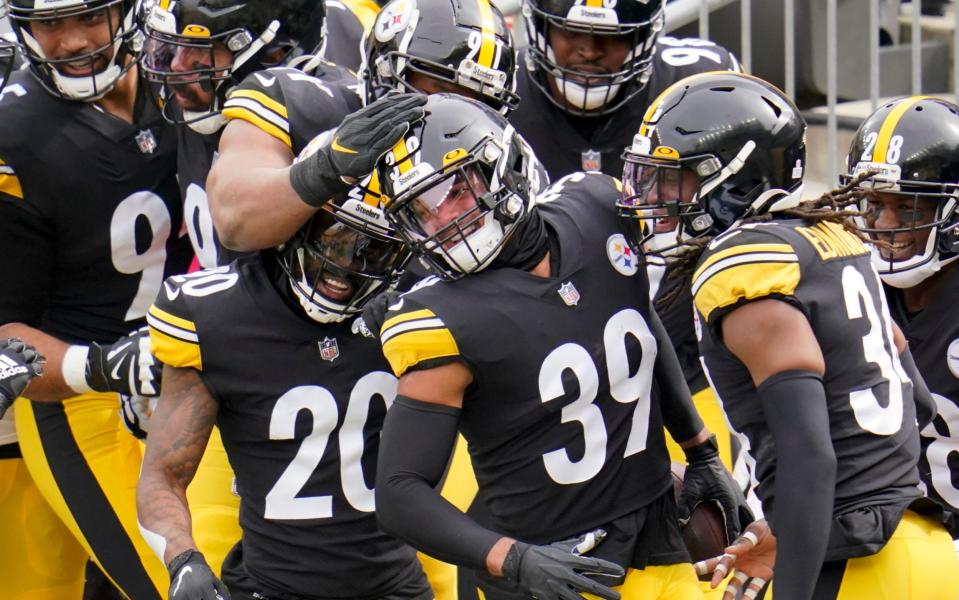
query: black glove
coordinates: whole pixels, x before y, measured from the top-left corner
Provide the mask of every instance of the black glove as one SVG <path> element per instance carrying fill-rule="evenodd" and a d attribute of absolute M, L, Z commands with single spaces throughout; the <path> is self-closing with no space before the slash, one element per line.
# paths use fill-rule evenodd
<path fill-rule="evenodd" d="M 168 600 L 230 600 L 230 595 L 228 589 L 213 573 L 200 552 L 190 549 L 173 558 L 167 567 L 170 575 L 170 587 L 168 595 Z"/>
<path fill-rule="evenodd" d="M 363 321 L 372 337 L 379 339 L 381 330 L 386 318 L 386 314 L 390 306 L 396 303 L 401 293 L 394 290 L 387 290 L 377 295 L 367 302 L 363 309 L 362 316 Z"/>
<path fill-rule="evenodd" d="M 8 339 L 0 339 L 0 418 L 2 418 L 15 399 L 20 396 L 33 378 L 43 374 L 42 363 L 46 360 L 32 347 L 17 338 Z"/>
<path fill-rule="evenodd" d="M 682 492 L 678 504 L 678 515 L 681 523 L 685 524 L 689 519 L 691 511 L 701 502 L 712 501 L 718 504 L 724 516 L 728 545 L 738 536 L 742 528 L 753 520 L 752 514 L 746 503 L 743 493 L 720 459 L 716 435 L 711 435 L 706 441 L 698 445 L 684 449 L 687 461 Z"/>
<path fill-rule="evenodd" d="M 426 96 L 421 94 L 398 94 L 387 96 L 347 116 L 335 130 L 321 134 L 310 142 L 291 167 L 290 172 L 291 185 L 303 201 L 312 206 L 319 207 L 336 195 L 344 193 L 359 180 L 373 172 L 377 161 L 401 139 L 412 123 L 423 117 Z"/>
<path fill-rule="evenodd" d="M 159 396 L 162 368 L 150 352 L 150 341 L 148 328 L 144 327 L 118 340 L 108 348 L 95 343 L 90 343 L 85 372 L 86 383 L 94 390 L 100 392 L 115 392 L 128 396 Z"/>
<path fill-rule="evenodd" d="M 607 577 L 611 585 L 619 585 L 625 573 L 623 568 L 616 564 L 605 560 L 580 556 L 580 550 L 584 544 L 588 551 L 605 537 L 605 531 L 597 530 L 582 536 L 558 542 L 545 546 L 530 545 L 516 541 L 508 552 L 502 567 L 504 578 L 514 583 L 526 593 L 539 600 L 582 600 L 581 592 L 589 593 L 608 600 L 620 600 L 619 593 L 587 577 Z"/>

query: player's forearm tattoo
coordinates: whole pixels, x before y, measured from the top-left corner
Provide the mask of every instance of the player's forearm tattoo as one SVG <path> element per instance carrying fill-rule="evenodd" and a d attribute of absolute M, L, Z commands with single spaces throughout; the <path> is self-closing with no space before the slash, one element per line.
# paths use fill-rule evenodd
<path fill-rule="evenodd" d="M 137 491 L 138 518 L 143 527 L 164 537 L 167 544 L 166 558 L 195 546 L 191 535 L 191 519 L 185 495 L 186 489 L 196 472 L 215 422 L 218 406 L 195 370 L 165 367 L 164 386 L 155 412 L 151 418 L 151 432 L 147 440 L 147 447 Z"/>

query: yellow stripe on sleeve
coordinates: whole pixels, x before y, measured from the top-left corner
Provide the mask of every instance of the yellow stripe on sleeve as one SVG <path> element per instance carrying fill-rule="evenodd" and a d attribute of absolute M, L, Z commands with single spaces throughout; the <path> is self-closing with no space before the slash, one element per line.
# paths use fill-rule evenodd
<path fill-rule="evenodd" d="M 22 187 L 17 176 L 12 174 L 0 174 L 0 193 L 22 200 L 24 197 Z"/>
<path fill-rule="evenodd" d="M 186 319 L 174 315 L 157 307 L 156 305 L 152 305 L 149 309 L 149 314 L 166 323 L 175 327 L 183 329 L 192 332 L 196 332 L 196 328 L 195 323 Z"/>
<path fill-rule="evenodd" d="M 707 322 L 714 310 L 732 305 L 742 300 L 750 300 L 773 295 L 793 295 L 800 281 L 800 269 L 798 261 L 785 262 L 759 262 L 735 264 L 712 274 L 696 289 L 694 300 L 697 308 Z"/>
<path fill-rule="evenodd" d="M 430 309 L 422 309 L 415 311 L 401 314 L 395 317 L 390 318 L 384 321 L 381 330 L 382 332 L 386 332 L 391 328 L 402 323 L 418 319 L 432 318 L 436 316 Z"/>
<path fill-rule="evenodd" d="M 190 367 L 202 371 L 202 358 L 199 344 L 185 341 L 168 335 L 151 326 L 150 331 L 151 352 L 161 362 L 177 368 L 183 368 Z"/>
<path fill-rule="evenodd" d="M 292 143 L 290 135 L 275 125 L 267 121 L 252 111 L 244 107 L 239 107 L 235 106 L 225 108 L 222 113 L 226 119 L 238 119 L 248 122 L 281 141 L 292 149 Z"/>
<path fill-rule="evenodd" d="M 286 119 L 288 118 L 288 112 L 285 106 L 264 93 L 257 90 L 243 89 L 232 91 L 228 96 L 227 103 L 228 106 L 229 100 L 236 98 L 246 98 L 257 102 Z"/>
<path fill-rule="evenodd" d="M 397 377 L 401 376 L 410 368 L 427 360 L 459 355 L 458 347 L 450 331 L 445 328 L 440 329 L 414 330 L 401 333 L 389 339 L 383 346 L 383 352 Z"/>
<path fill-rule="evenodd" d="M 758 244 L 752 244 L 735 246 L 719 251 L 712 255 L 697 268 L 693 275 L 692 280 L 693 285 L 695 286 L 699 277 L 708 269 L 713 265 L 727 258 L 743 254 L 756 253 L 781 253 L 790 255 L 794 255 L 794 250 L 789 244 L 781 243 L 762 243 Z"/>

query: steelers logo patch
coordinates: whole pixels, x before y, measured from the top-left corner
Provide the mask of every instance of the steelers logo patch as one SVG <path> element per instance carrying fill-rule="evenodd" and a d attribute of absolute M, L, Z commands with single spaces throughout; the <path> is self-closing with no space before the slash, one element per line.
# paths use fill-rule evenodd
<path fill-rule="evenodd" d="M 383 43 L 387 42 L 391 40 L 408 26 L 415 8 L 414 0 L 404 0 L 399 2 L 393 3 L 388 6 L 378 14 L 373 31 L 375 38 L 379 41 Z"/>
<path fill-rule="evenodd" d="M 609 237 L 606 244 L 607 254 L 611 264 L 616 271 L 625 276 L 632 276 L 638 271 L 640 264 L 640 259 L 632 250 L 622 234 L 618 233 Z"/>
<path fill-rule="evenodd" d="M 949 344 L 947 351 L 947 364 L 950 371 L 955 377 L 959 378 L 959 339 L 955 339 Z"/>

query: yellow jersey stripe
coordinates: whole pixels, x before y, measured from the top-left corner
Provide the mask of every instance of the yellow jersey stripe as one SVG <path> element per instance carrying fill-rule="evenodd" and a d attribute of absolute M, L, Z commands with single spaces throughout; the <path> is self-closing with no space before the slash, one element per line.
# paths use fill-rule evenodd
<path fill-rule="evenodd" d="M 156 305 L 152 305 L 149 309 L 149 314 L 162 321 L 173 326 L 192 332 L 196 332 L 196 327 L 195 323 L 183 318 L 174 315 L 157 307 Z"/>
<path fill-rule="evenodd" d="M 394 326 L 411 320 L 429 318 L 435 317 L 435 313 L 428 309 L 419 310 L 401 314 L 397 316 L 385 320 L 380 331 L 385 332 L 389 329 Z"/>
<path fill-rule="evenodd" d="M 257 90 L 241 89 L 230 93 L 224 106 L 230 106 L 230 100 L 238 98 L 245 98 L 253 100 L 264 106 L 285 119 L 288 119 L 288 113 L 286 107 L 264 93 Z"/>
<path fill-rule="evenodd" d="M 484 67 L 493 68 L 494 62 L 496 55 L 496 47 L 495 28 L 493 18 L 492 8 L 489 0 L 477 0 L 479 11 L 481 31 L 481 45 L 477 60 L 478 64 Z"/>
<path fill-rule="evenodd" d="M 887 163 L 887 156 L 889 145 L 896 127 L 904 114 L 918 102 L 929 97 L 925 96 L 913 96 L 902 101 L 893 108 L 884 120 L 879 131 L 873 156 L 873 162 Z"/>
<path fill-rule="evenodd" d="M 452 335 L 448 329 L 439 329 L 421 330 L 404 332 L 391 338 L 383 344 L 383 353 L 389 362 L 396 376 L 401 376 L 411 367 L 428 360 L 432 359 L 459 355 L 458 347 Z"/>
<path fill-rule="evenodd" d="M 717 252 L 712 255 L 697 268 L 693 275 L 692 279 L 694 283 L 700 277 L 701 273 L 708 269 L 714 264 L 729 257 L 742 254 L 762 252 L 765 253 L 781 253 L 794 255 L 795 251 L 789 244 L 783 243 L 779 244 L 769 243 L 760 243 L 756 244 L 747 244 L 733 247 Z"/>
<path fill-rule="evenodd" d="M 164 322 L 154 317 L 148 313 L 146 320 L 151 329 L 162 332 L 169 337 L 181 340 L 183 342 L 196 344 L 199 343 L 198 335 L 183 329 L 174 326 Z"/>
<path fill-rule="evenodd" d="M 292 143 L 290 135 L 275 125 L 264 119 L 252 111 L 244 107 L 231 107 L 223 109 L 222 113 L 226 119 L 238 119 L 246 121 L 276 138 L 292 149 Z"/>
<path fill-rule="evenodd" d="M 152 354 L 162 363 L 178 368 L 194 368 L 202 371 L 202 358 L 199 344 L 189 342 L 169 336 L 150 326 L 150 345 Z"/>
<path fill-rule="evenodd" d="M 793 296 L 800 280 L 800 269 L 798 261 L 788 262 L 752 262 L 733 265 L 714 273 L 699 286 L 694 293 L 694 304 L 708 324 L 711 315 L 716 309 L 733 305 L 742 300 L 750 300 L 775 295 Z"/>

